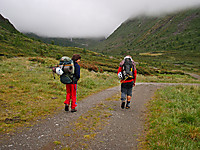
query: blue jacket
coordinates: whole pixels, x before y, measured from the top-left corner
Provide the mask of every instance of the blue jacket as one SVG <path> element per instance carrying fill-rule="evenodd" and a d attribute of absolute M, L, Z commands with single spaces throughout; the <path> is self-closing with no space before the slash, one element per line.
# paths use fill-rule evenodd
<path fill-rule="evenodd" d="M 74 76 L 76 79 L 73 84 L 77 84 L 77 82 L 80 78 L 80 67 L 78 63 L 76 62 L 74 62 L 75 71 Z"/>

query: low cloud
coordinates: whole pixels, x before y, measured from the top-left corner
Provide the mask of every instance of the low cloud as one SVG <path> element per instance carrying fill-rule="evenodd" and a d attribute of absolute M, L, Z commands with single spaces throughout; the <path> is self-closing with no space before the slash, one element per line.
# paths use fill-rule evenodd
<path fill-rule="evenodd" d="M 0 13 L 5 17 L 9 19 L 19 31 L 24 32 L 31 32 L 35 33 L 39 35 L 53 37 L 92 37 L 107 36 L 113 32 L 120 24 L 126 20 L 131 17 L 135 17 L 141 14 L 157 16 L 188 8 L 200 6 L 200 0 L 169 0 L 165 1 L 157 0 L 0 0 Z"/>

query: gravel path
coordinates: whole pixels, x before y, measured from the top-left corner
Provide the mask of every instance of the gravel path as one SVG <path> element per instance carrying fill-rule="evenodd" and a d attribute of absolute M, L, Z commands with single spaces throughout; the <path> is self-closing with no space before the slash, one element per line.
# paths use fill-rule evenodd
<path fill-rule="evenodd" d="M 114 87 L 90 96 L 78 103 L 78 112 L 74 113 L 69 112 L 65 112 L 64 110 L 52 117 L 48 117 L 47 119 L 40 121 L 35 125 L 31 127 L 25 129 L 21 132 L 13 135 L 1 135 L 0 138 L 1 139 L 0 146 L 0 150 L 34 150 L 42 148 L 45 145 L 52 141 L 57 141 L 63 138 L 64 138 L 62 133 L 64 133 L 65 127 L 71 122 L 76 119 L 95 105 L 119 92 L 120 88 L 121 87 Z"/>
<path fill-rule="evenodd" d="M 120 100 L 116 101 L 111 101 L 112 111 L 112 115 L 109 120 L 107 125 L 100 131 L 98 133 L 89 145 L 88 149 L 109 149 L 116 150 L 127 149 L 125 150 L 133 149 L 137 149 L 138 142 L 137 139 L 143 130 L 144 123 L 144 119 L 143 117 L 145 109 L 145 103 L 149 101 L 153 95 L 156 89 L 157 89 L 161 86 L 170 85 L 178 85 L 176 84 L 154 83 L 137 83 L 136 87 L 134 87 L 132 101 L 131 105 L 131 109 L 125 110 L 120 108 Z M 78 112 L 74 113 L 62 111 L 58 113 L 52 117 L 48 117 L 44 120 L 39 120 L 34 126 L 25 128 L 21 132 L 11 135 L 0 135 L 0 150 L 34 150 L 39 149 L 48 150 L 56 148 L 52 143 L 54 141 L 61 141 L 63 142 L 66 138 L 63 133 L 69 133 L 71 132 L 69 128 L 66 128 L 69 124 L 76 121 L 81 115 L 85 113 L 96 105 L 115 95 L 120 92 L 120 86 L 111 88 L 90 96 L 84 99 L 78 103 Z M 198 84 L 191 84 L 194 85 L 200 85 Z"/>
<path fill-rule="evenodd" d="M 131 101 L 131 109 L 121 109 L 120 106 L 120 102 L 114 102 L 118 105 L 113 104 L 114 108 L 114 111 L 112 117 L 109 122 L 109 123 L 105 129 L 99 134 L 91 146 L 91 149 L 97 150 L 95 149 L 120 150 L 133 150 L 137 149 L 138 142 L 137 140 L 140 134 L 142 133 L 144 124 L 144 119 L 145 103 L 150 100 L 158 86 L 154 85 L 142 85 L 142 84 L 136 86 L 133 91 L 133 97 Z"/>

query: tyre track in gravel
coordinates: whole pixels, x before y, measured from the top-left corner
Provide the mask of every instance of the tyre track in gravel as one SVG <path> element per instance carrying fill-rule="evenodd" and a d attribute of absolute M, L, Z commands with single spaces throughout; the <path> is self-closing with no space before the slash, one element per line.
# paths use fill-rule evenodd
<path fill-rule="evenodd" d="M 138 142 L 137 140 L 140 135 L 143 131 L 144 121 L 145 104 L 150 100 L 156 90 L 162 86 L 171 85 L 178 85 L 180 84 L 168 83 L 137 83 L 136 87 L 134 87 L 132 101 L 131 105 L 131 109 L 125 110 L 127 109 L 122 110 L 120 107 L 120 101 L 111 101 L 113 110 L 111 118 L 109 120 L 109 124 L 105 126 L 105 128 L 97 134 L 96 138 L 92 141 L 88 148 L 89 149 L 111 149 L 115 150 L 128 149 L 137 149 Z M 66 127 L 72 122 L 79 118 L 83 114 L 96 105 L 120 92 L 120 87 L 118 86 L 100 92 L 92 95 L 84 99 L 78 103 L 78 112 L 74 113 L 62 111 L 56 114 L 52 117 L 47 117 L 45 120 L 39 121 L 34 126 L 25 128 L 22 132 L 17 133 L 13 134 L 3 135 L 0 136 L 0 150 L 22 150 L 51 149 L 55 148 L 51 145 L 52 141 L 61 141 L 65 138 L 63 133 L 70 132 Z M 183 84 L 186 85 L 200 85 L 198 84 Z"/>

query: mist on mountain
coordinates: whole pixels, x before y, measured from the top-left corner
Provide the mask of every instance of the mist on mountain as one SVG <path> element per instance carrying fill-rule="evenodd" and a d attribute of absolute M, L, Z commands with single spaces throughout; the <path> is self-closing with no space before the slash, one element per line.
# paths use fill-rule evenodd
<path fill-rule="evenodd" d="M 0 12 L 4 17 L 9 19 L 14 26 L 21 32 L 31 32 L 41 36 L 54 37 L 103 37 L 101 36 L 107 37 L 128 18 L 143 14 L 148 15 L 161 15 L 188 8 L 194 7 L 200 5 L 200 0 L 169 0 L 165 1 L 155 0 L 83 0 L 59 0 L 55 1 L 49 0 L 16 0 L 0 0 Z"/>

